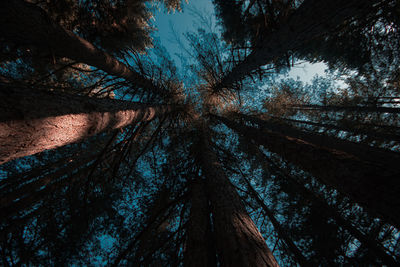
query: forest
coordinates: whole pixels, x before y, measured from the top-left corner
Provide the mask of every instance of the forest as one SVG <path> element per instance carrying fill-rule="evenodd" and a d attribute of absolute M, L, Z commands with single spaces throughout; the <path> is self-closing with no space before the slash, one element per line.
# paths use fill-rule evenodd
<path fill-rule="evenodd" d="M 400 0 L 209 0 L 216 14 L 205 14 L 190 8 L 193 0 L 0 0 L 0 266 L 211 266 L 234 267 L 277 266 L 400 266 Z M 162 39 L 154 37 L 157 30 L 154 22 L 161 10 L 169 18 L 191 11 L 197 25 L 194 30 L 175 36 L 181 47 L 179 54 L 170 54 Z M 303 63 L 325 65 L 326 71 L 306 82 L 287 74 Z"/>

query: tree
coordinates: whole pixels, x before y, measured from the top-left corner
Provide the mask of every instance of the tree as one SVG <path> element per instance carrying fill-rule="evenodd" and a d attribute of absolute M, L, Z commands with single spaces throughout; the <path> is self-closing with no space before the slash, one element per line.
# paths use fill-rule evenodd
<path fill-rule="evenodd" d="M 108 99 L 99 99 L 41 91 L 34 91 L 23 88 L 12 88 L 5 86 L 1 90 L 2 98 L 1 138 L 1 163 L 23 156 L 31 155 L 47 149 L 52 149 L 85 139 L 90 136 L 106 131 L 122 128 L 135 123 L 151 120 L 155 117 L 168 114 L 171 108 L 167 106 L 158 105 L 147 105 Z M 13 136 L 14 143 L 10 143 L 9 136 Z M 46 107 L 38 110 L 37 106 Z"/>
<path fill-rule="evenodd" d="M 150 39 L 152 7 L 162 2 L 169 10 L 180 9 L 180 1 L 103 0 L 97 1 L 30 1 L 14 0 L 0 4 L 0 157 L 0 263 L 5 266 L 21 265 L 206 266 L 240 266 L 379 265 L 396 266 L 400 262 L 399 223 L 399 171 L 398 68 L 391 65 L 397 60 L 398 22 L 394 0 L 342 1 L 215 1 L 218 22 L 224 31 L 221 37 L 199 12 L 194 14 L 204 23 L 204 29 L 185 34 L 190 54 L 182 63 L 185 75 L 174 63 L 159 41 Z M 295 58 L 328 61 L 331 74 L 315 78 L 310 85 L 278 75 L 293 65 Z M 362 60 L 352 62 L 356 49 L 361 49 Z M 338 88 L 334 80 L 340 78 L 346 81 Z M 372 41 L 371 46 L 356 43 L 360 40 Z"/>

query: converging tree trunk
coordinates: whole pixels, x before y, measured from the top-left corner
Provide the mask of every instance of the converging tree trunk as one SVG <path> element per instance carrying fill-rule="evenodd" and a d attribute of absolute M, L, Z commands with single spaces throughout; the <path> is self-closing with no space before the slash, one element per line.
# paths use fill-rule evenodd
<path fill-rule="evenodd" d="M 398 182 L 399 170 L 393 169 L 389 170 L 362 160 L 348 153 L 326 147 L 322 147 L 304 140 L 283 135 L 272 131 L 262 130 L 237 123 L 224 117 L 214 116 L 232 129 L 245 137 L 263 146 L 270 151 L 279 155 L 286 160 L 294 164 L 318 178 L 324 183 L 333 187 L 354 200 L 374 214 L 381 216 L 386 220 L 396 226 L 400 226 L 400 200 L 398 196 L 400 193 L 400 185 Z"/>
<path fill-rule="evenodd" d="M 400 160 L 400 154 L 392 151 L 350 141 L 323 134 L 303 131 L 294 127 L 277 121 L 260 119 L 256 117 L 243 114 L 236 114 L 241 118 L 250 122 L 257 124 L 260 128 L 293 138 L 300 139 L 323 148 L 327 148 L 342 151 L 352 155 L 364 161 L 368 161 L 371 165 L 378 165 L 382 167 L 400 172 L 400 167 L 398 163 Z"/>
<path fill-rule="evenodd" d="M 327 0 L 323 1 L 317 0 L 305 0 L 301 5 L 289 19 L 275 31 L 263 37 L 263 41 L 258 48 L 255 48 L 250 55 L 222 78 L 220 84 L 216 85 L 216 89 L 228 87 L 241 79 L 259 67 L 269 63 L 274 59 L 283 55 L 288 51 L 295 51 L 306 44 L 313 39 L 318 38 L 337 29 L 343 24 L 350 21 L 355 18 L 361 17 L 367 14 L 377 12 L 376 5 L 386 1 L 378 0 L 367 0 L 363 1 L 355 0 Z"/>
<path fill-rule="evenodd" d="M 278 235 L 284 242 L 295 257 L 296 261 L 302 266 L 310 266 L 313 264 L 307 260 L 300 250 L 293 241 L 288 234 L 275 217 L 273 213 L 267 206 L 253 187 L 246 177 L 242 176 L 243 181 L 246 183 L 249 192 L 251 196 L 258 204 L 261 207 L 265 214 L 271 222 Z"/>
<path fill-rule="evenodd" d="M 271 173 L 275 175 L 279 179 L 283 179 L 293 185 L 293 186 L 301 196 L 322 207 L 323 211 L 321 214 L 329 214 L 327 218 L 332 218 L 336 221 L 338 225 L 346 230 L 355 238 L 362 243 L 362 245 L 369 249 L 369 251 L 379 258 L 386 264 L 389 266 L 396 266 L 397 264 L 394 258 L 387 253 L 384 247 L 375 240 L 371 238 L 364 233 L 359 230 L 349 221 L 344 218 L 335 208 L 331 206 L 324 200 L 302 184 L 286 170 L 280 168 L 269 158 L 254 144 L 249 145 L 255 146 L 259 153 L 257 154 L 262 156 L 261 160 L 267 161 L 268 169 Z M 262 204 L 260 201 L 260 205 Z"/>
<path fill-rule="evenodd" d="M 203 129 L 200 157 L 203 172 L 206 178 L 206 186 L 211 204 L 213 223 L 215 233 L 218 258 L 221 266 L 237 267 L 279 266 L 266 244 L 265 240 L 248 214 L 238 194 L 223 171 L 221 166 L 211 148 L 210 141 L 210 135 Z"/>
<path fill-rule="evenodd" d="M 333 111 L 337 112 L 341 111 L 356 112 L 375 113 L 373 112 L 380 113 L 387 113 L 396 114 L 400 113 L 400 108 L 393 107 L 371 106 L 343 106 L 325 105 L 327 106 L 319 105 L 315 105 L 309 104 L 311 105 L 294 105 L 289 107 L 290 109 L 306 111 Z"/>
<path fill-rule="evenodd" d="M 184 265 L 188 267 L 201 267 L 216 266 L 216 256 L 211 230 L 209 205 L 204 186 L 204 182 L 199 177 L 192 182 L 190 187 L 191 199 L 191 204 L 190 215 L 186 230 L 187 239 L 184 254 Z"/>
<path fill-rule="evenodd" d="M 155 86 L 151 80 L 137 73 L 124 64 L 105 52 L 99 49 L 89 42 L 52 21 L 45 11 L 39 7 L 33 4 L 27 3 L 22 0 L 11 0 L 7 1 L 1 1 L 0 6 L 0 37 L 7 41 L 10 41 L 18 45 L 34 46 L 44 51 L 59 57 L 66 57 L 79 62 L 87 64 L 102 70 L 111 75 L 128 80 L 145 89 L 160 92 L 160 89 Z"/>
<path fill-rule="evenodd" d="M 170 106 L 143 104 L 111 99 L 100 99 L 60 93 L 11 87 L 0 87 L 0 164 L 21 157 L 30 155 L 83 140 L 88 137 L 102 132 L 125 127 L 137 122 L 151 120 L 160 115 L 166 114 L 171 110 Z"/>

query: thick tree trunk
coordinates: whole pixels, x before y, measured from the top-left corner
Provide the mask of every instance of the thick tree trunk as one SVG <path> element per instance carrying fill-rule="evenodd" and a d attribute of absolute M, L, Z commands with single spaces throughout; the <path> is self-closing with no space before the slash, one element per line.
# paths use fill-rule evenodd
<path fill-rule="evenodd" d="M 97 48 L 92 44 L 72 32 L 65 29 L 51 20 L 44 10 L 32 4 L 24 2 L 23 0 L 8 0 L 0 2 L 0 41 L 3 37 L 5 41 L 10 41 L 18 45 L 34 46 L 48 53 L 61 57 L 66 57 L 79 62 L 87 64 L 102 70 L 111 75 L 117 76 L 133 82 L 137 85 L 146 89 L 160 92 L 160 89 L 155 86 L 152 81 L 135 72 L 112 56 Z"/>
<path fill-rule="evenodd" d="M 0 164 L 21 157 L 30 155 L 80 141 L 90 136 L 106 131 L 121 128 L 140 121 L 148 121 L 160 115 L 170 111 L 170 106 L 150 105 L 110 99 L 101 99 L 58 93 L 3 86 L 0 90 Z"/>
<path fill-rule="evenodd" d="M 221 266 L 237 267 L 275 266 L 279 266 L 266 244 L 265 240 L 248 214 L 238 194 L 229 181 L 215 155 L 211 149 L 210 142 L 210 138 L 205 129 L 203 133 L 201 148 L 201 154 L 200 158 L 202 166 L 202 170 L 206 178 L 206 183 L 207 193 L 211 202 L 211 207 L 213 218 L 213 225 L 215 233 L 218 258 Z"/>
<path fill-rule="evenodd" d="M 281 56 L 288 51 L 293 51 L 305 45 L 310 41 L 332 32 L 346 22 L 354 18 L 364 16 L 372 11 L 374 5 L 386 1 L 378 0 L 327 0 L 323 1 L 319 0 L 305 0 L 302 4 L 289 19 L 288 21 L 277 30 L 268 35 L 263 37 L 263 41 L 258 49 L 257 48 L 242 62 L 236 66 L 221 80 L 220 84 L 216 85 L 216 89 L 228 87 L 243 78 L 254 70 L 261 66 L 269 63 L 277 57 Z"/>
<path fill-rule="evenodd" d="M 296 179 L 288 172 L 280 168 L 270 159 L 257 147 L 256 149 L 259 150 L 259 155 L 262 155 L 262 161 L 265 160 L 268 162 L 268 170 L 280 179 L 283 179 L 293 185 L 301 196 L 320 206 L 323 210 L 320 215 L 327 214 L 327 218 L 333 218 L 337 223 L 339 225 L 349 232 L 355 238 L 362 243 L 362 245 L 368 248 L 371 253 L 375 254 L 376 257 L 380 258 L 383 262 L 389 266 L 396 266 L 398 265 L 392 256 L 387 253 L 383 246 L 373 239 L 369 237 L 356 228 L 353 224 L 344 218 L 336 209 L 331 206 L 324 200 L 302 184 Z"/>
<path fill-rule="evenodd" d="M 268 218 L 271 222 L 275 230 L 279 236 L 285 243 L 291 252 L 292 252 L 300 266 L 312 266 L 312 263 L 305 258 L 301 251 L 296 245 L 290 237 L 286 231 L 281 225 L 275 217 L 273 213 L 266 205 L 259 195 L 248 180 L 243 175 L 242 177 L 243 181 L 245 181 L 249 192 L 251 196 L 260 206 L 264 212 L 264 213 Z"/>
<path fill-rule="evenodd" d="M 322 134 L 303 131 L 286 124 L 271 120 L 263 120 L 256 117 L 243 114 L 237 114 L 242 118 L 253 123 L 258 124 L 260 128 L 280 134 L 289 137 L 303 140 L 319 147 L 342 151 L 354 156 L 361 160 L 368 162 L 372 165 L 377 165 L 390 170 L 394 170 L 400 173 L 400 167 L 398 163 L 400 162 L 400 154 L 389 150 L 369 146 L 369 145 L 357 143 Z"/>
<path fill-rule="evenodd" d="M 216 253 L 213 248 L 214 246 L 212 238 L 210 219 L 210 213 L 208 200 L 206 195 L 203 181 L 199 178 L 193 181 L 191 185 L 191 210 L 186 232 L 187 237 L 185 250 L 184 253 L 184 266 L 201 267 L 216 266 Z"/>
<path fill-rule="evenodd" d="M 398 170 L 389 170 L 376 165 L 372 165 L 352 155 L 342 151 L 319 146 L 303 140 L 279 134 L 274 132 L 261 130 L 243 125 L 223 117 L 216 117 L 229 127 L 245 137 L 265 147 L 270 151 L 279 155 L 286 160 L 298 166 L 318 178 L 324 183 L 335 188 L 340 192 L 348 196 L 374 214 L 382 217 L 392 224 L 398 227 L 400 226 L 400 197 L 400 186 L 398 179 L 400 174 Z"/>

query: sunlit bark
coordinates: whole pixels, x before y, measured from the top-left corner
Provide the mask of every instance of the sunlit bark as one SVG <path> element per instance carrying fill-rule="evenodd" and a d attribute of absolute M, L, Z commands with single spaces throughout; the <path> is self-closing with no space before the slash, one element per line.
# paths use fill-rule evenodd
<path fill-rule="evenodd" d="M 151 105 L 108 99 L 99 99 L 81 96 L 11 87 L 0 89 L 0 164 L 21 157 L 30 155 L 80 141 L 88 137 L 102 132 L 125 127 L 134 123 L 151 120 L 160 115 L 166 113 L 170 110 L 170 106 Z"/>

